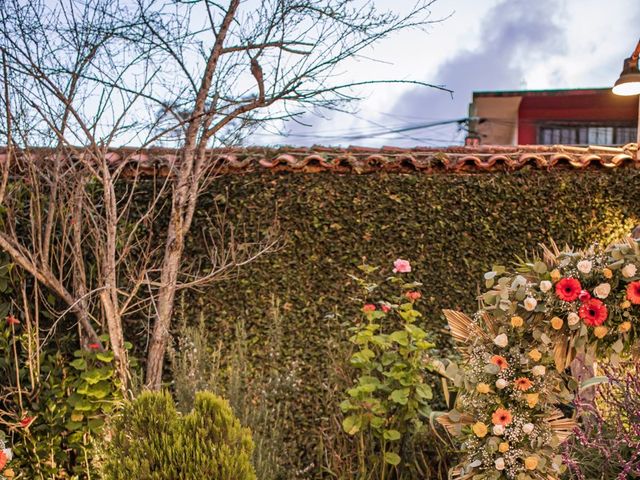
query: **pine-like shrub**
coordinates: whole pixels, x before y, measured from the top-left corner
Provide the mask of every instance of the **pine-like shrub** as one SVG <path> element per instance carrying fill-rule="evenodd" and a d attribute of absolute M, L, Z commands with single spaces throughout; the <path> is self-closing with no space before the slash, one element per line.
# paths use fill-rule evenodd
<path fill-rule="evenodd" d="M 256 476 L 251 461 L 253 446 L 250 429 L 242 427 L 225 400 L 209 392 L 198 392 L 193 410 L 185 415 L 179 414 L 169 393 L 144 392 L 134 401 L 126 405 L 121 413 L 112 423 L 109 436 L 101 448 L 101 471 L 103 480 L 188 480 L 192 479 L 223 480 L 255 480 Z"/>

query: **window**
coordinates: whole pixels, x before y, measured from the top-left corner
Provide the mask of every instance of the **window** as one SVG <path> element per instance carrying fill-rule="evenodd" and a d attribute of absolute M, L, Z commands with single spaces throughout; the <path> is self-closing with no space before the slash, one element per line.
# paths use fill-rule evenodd
<path fill-rule="evenodd" d="M 600 124 L 580 125 L 570 125 L 544 125 L 539 127 L 538 132 L 538 140 L 539 144 L 548 145 L 558 144 L 571 145 L 622 145 L 636 141 L 636 127 L 627 125 L 604 125 Z"/>

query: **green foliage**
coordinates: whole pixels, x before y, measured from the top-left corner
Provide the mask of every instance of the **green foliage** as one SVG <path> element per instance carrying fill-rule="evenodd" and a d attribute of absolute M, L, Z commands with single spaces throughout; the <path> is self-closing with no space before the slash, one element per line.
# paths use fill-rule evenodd
<path fill-rule="evenodd" d="M 415 324 L 422 314 L 414 308 L 421 294 L 414 290 L 420 283 L 406 283 L 400 277 L 391 277 L 386 280 L 401 291 L 386 302 L 377 297 L 376 303 L 368 303 L 362 307 L 365 320 L 353 327 L 350 341 L 355 347 L 355 352 L 351 355 L 350 362 L 357 372 L 356 384 L 347 391 L 348 398 L 339 405 L 346 416 L 342 423 L 345 433 L 359 437 L 358 445 L 359 467 L 358 478 L 418 478 L 410 453 L 412 449 L 407 448 L 425 428 L 432 410 L 430 402 L 433 398 L 432 380 L 435 369 L 428 353 L 436 346 L 427 340 L 427 332 Z M 377 284 L 356 278 L 367 296 L 380 295 Z M 374 271 L 369 267 L 361 267 L 366 272 Z"/>
<path fill-rule="evenodd" d="M 120 386 L 114 376 L 112 352 L 84 351 L 79 350 L 70 355 L 64 349 L 74 342 L 74 338 L 58 337 L 55 344 L 47 344 L 41 352 L 36 351 L 38 343 L 34 339 L 34 330 L 23 326 L 28 320 L 23 319 L 21 324 L 13 326 L 4 321 L 0 327 L 0 376 L 5 380 L 0 388 L 3 400 L 1 421 L 14 426 L 11 441 L 14 454 L 12 468 L 22 473 L 28 478 L 76 478 L 91 471 L 91 450 L 94 439 L 100 433 L 106 416 L 110 415 L 121 398 Z"/>
<path fill-rule="evenodd" d="M 278 399 L 291 393 L 291 378 L 281 373 L 275 368 L 260 369 L 250 363 L 250 352 L 256 342 L 248 340 L 243 321 L 238 323 L 232 339 L 228 340 L 226 354 L 221 356 L 221 342 L 216 344 L 201 314 L 197 324 L 191 325 L 186 322 L 191 319 L 183 316 L 185 304 L 181 302 L 179 325 L 174 335 L 174 345 L 169 348 L 169 353 L 173 393 L 179 410 L 185 412 L 193 408 L 196 391 L 207 390 L 226 398 L 242 424 L 252 430 L 255 447 L 252 460 L 257 476 L 260 480 L 289 480 L 288 472 L 284 467 L 290 454 L 290 447 L 284 436 L 286 405 Z M 260 347 L 267 350 L 271 358 L 279 359 L 282 349 L 280 340 L 282 328 L 278 305 L 274 304 L 269 313 L 273 323 Z"/>
<path fill-rule="evenodd" d="M 578 247 L 611 240 L 628 233 L 639 221 L 637 193 L 640 189 L 640 170 L 626 169 L 605 170 L 527 170 L 490 174 L 382 174 L 360 175 L 264 173 L 220 177 L 202 199 L 193 232 L 207 228 L 207 215 L 216 210 L 217 194 L 228 192 L 227 219 L 245 228 L 256 239 L 276 215 L 287 244 L 282 248 L 243 267 L 235 276 L 202 292 L 203 305 L 192 300 L 192 316 L 202 309 L 214 339 L 233 338 L 235 325 L 241 320 L 245 323 L 249 341 L 255 342 L 248 360 L 254 365 L 299 371 L 300 383 L 290 397 L 281 399 L 292 411 L 285 435 L 298 446 L 290 471 L 305 471 L 299 478 L 333 476 L 320 471 L 328 456 L 321 450 L 328 444 L 319 440 L 321 432 L 341 432 L 333 428 L 332 415 L 340 401 L 328 381 L 340 367 L 338 353 L 344 350 L 344 334 L 357 310 L 349 308 L 350 284 L 349 275 L 366 256 L 367 263 L 380 265 L 396 257 L 408 258 L 416 271 L 415 279 L 423 283 L 419 327 L 439 334 L 435 340 L 439 356 L 448 357 L 451 346 L 441 312 L 444 307 L 475 312 L 482 274 L 495 264 L 506 265 L 539 243 L 554 238 L 561 246 L 567 243 Z M 262 346 L 272 323 L 268 315 L 273 295 L 282 303 L 282 355 L 276 363 Z M 196 234 L 189 239 L 188 250 L 193 259 L 204 258 L 206 242 Z M 434 402 L 443 404 L 436 390 Z"/>
<path fill-rule="evenodd" d="M 132 402 L 127 404 L 110 426 L 110 439 L 102 446 L 100 466 L 102 478 L 106 480 L 129 480 L 133 478 L 149 480 L 198 479 L 223 480 L 255 480 L 256 476 L 251 463 L 251 455 L 254 448 L 250 430 L 242 427 L 226 401 L 208 391 L 196 394 L 193 410 L 185 415 L 179 414 L 169 393 L 145 392 Z"/>

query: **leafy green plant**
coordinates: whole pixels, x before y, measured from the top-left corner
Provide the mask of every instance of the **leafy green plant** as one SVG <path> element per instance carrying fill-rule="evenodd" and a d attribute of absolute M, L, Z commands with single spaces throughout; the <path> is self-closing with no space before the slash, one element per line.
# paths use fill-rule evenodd
<path fill-rule="evenodd" d="M 242 426 L 225 400 L 209 392 L 200 392 L 196 394 L 193 410 L 185 415 L 178 412 L 169 392 L 144 392 L 135 400 L 127 404 L 110 426 L 110 438 L 102 445 L 99 462 L 102 478 L 106 480 L 128 480 L 134 478 L 149 480 L 182 479 L 238 480 L 255 480 L 256 476 L 250 459 L 254 448 L 250 430 Z"/>
<path fill-rule="evenodd" d="M 75 339 L 67 337 L 58 337 L 56 343 L 46 344 L 44 349 L 35 357 L 35 330 L 23 328 L 21 320 L 11 315 L 0 325 L 0 374 L 5 380 L 0 387 L 2 394 L 2 408 L 0 412 L 0 422 L 10 428 L 11 434 L 11 443 L 15 457 L 11 468 L 24 473 L 26 478 L 43 479 L 74 478 L 74 475 L 89 475 L 91 471 L 91 451 L 94 440 L 101 430 L 105 417 L 110 415 L 122 397 L 120 386 L 114 375 L 113 354 L 107 351 L 89 350 L 77 350 L 72 354 L 66 353 L 66 349 Z"/>
<path fill-rule="evenodd" d="M 390 301 L 382 300 L 365 304 L 362 309 L 364 319 L 352 328 L 353 334 L 349 340 L 356 348 L 349 361 L 357 373 L 355 385 L 347 390 L 347 398 L 339 405 L 346 415 L 342 423 L 345 432 L 358 438 L 359 478 L 416 478 L 411 445 L 428 427 L 433 391 L 430 381 L 437 370 L 428 352 L 436 346 L 428 340 L 428 333 L 416 324 L 422 315 L 414 307 L 421 295 L 416 289 L 420 284 L 392 276 L 386 282 L 400 290 L 399 294 L 391 296 Z M 379 285 L 354 277 L 368 296 L 378 294 Z M 371 273 L 377 269 L 364 266 L 365 273 Z"/>

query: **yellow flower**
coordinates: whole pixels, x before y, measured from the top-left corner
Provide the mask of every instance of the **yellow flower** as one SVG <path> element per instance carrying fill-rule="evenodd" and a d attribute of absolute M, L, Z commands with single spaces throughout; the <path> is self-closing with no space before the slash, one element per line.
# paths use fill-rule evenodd
<path fill-rule="evenodd" d="M 530 358 L 536 362 L 540 360 L 542 356 L 541 352 L 537 349 L 534 348 L 534 349 L 529 352 L 528 355 Z"/>
<path fill-rule="evenodd" d="M 562 276 L 559 270 L 555 269 L 549 273 L 553 282 L 556 282 L 562 278 Z"/>
<path fill-rule="evenodd" d="M 512 327 L 517 328 L 523 326 L 524 321 L 522 317 L 518 316 L 515 316 L 511 318 L 511 323 Z"/>
<path fill-rule="evenodd" d="M 559 330 L 562 328 L 563 324 L 564 323 L 562 319 L 556 316 L 551 319 L 551 325 L 555 330 Z"/>
<path fill-rule="evenodd" d="M 622 309 L 627 309 L 631 307 L 631 305 L 630 301 L 626 300 L 620 304 L 620 305 Z"/>
<path fill-rule="evenodd" d="M 477 437 L 482 438 L 486 436 L 488 432 L 488 428 L 487 425 L 482 422 L 476 422 L 472 427 L 472 431 Z"/>
<path fill-rule="evenodd" d="M 484 383 L 479 383 L 476 387 L 476 391 L 481 394 L 485 394 L 489 393 L 490 389 L 490 387 L 488 384 Z"/>
<path fill-rule="evenodd" d="M 602 273 L 606 279 L 611 279 L 613 276 L 613 271 L 608 268 L 604 268 Z"/>
<path fill-rule="evenodd" d="M 598 338 L 600 339 L 604 337 L 608 332 L 608 328 L 603 326 L 598 326 L 594 328 L 594 335 Z"/>
<path fill-rule="evenodd" d="M 539 393 L 531 393 L 525 395 L 525 398 L 529 407 L 533 408 L 538 404 L 539 398 Z"/>
<path fill-rule="evenodd" d="M 628 332 L 631 328 L 631 322 L 627 321 L 626 321 L 619 325 L 618 329 L 619 333 L 624 333 Z"/>
<path fill-rule="evenodd" d="M 504 453 L 508 451 L 509 449 L 509 443 L 507 442 L 501 442 L 499 445 L 499 451 L 500 453 Z"/>
<path fill-rule="evenodd" d="M 534 470 L 537 468 L 539 461 L 538 457 L 534 455 L 525 458 L 525 468 L 528 470 Z"/>

